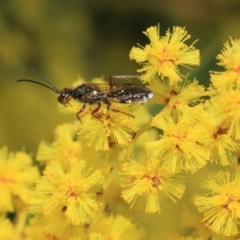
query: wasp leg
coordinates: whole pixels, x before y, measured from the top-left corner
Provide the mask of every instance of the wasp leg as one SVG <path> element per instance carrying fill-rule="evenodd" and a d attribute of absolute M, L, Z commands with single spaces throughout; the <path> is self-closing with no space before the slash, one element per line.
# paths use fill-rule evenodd
<path fill-rule="evenodd" d="M 131 114 L 125 112 L 115 109 L 110 109 L 111 111 L 121 113 L 129 116 L 133 118 L 135 118 L 135 116 Z"/>
<path fill-rule="evenodd" d="M 107 105 L 107 109 L 112 111 L 115 112 L 121 113 L 129 116 L 135 118 L 135 116 L 131 114 L 115 109 L 113 109 L 111 108 L 111 104 L 107 99 L 106 103 Z"/>
<path fill-rule="evenodd" d="M 80 110 L 76 113 L 76 115 L 81 124 L 82 124 L 82 122 L 79 115 L 81 114 L 79 113 L 82 113 L 85 109 L 86 105 L 84 104 Z"/>
<path fill-rule="evenodd" d="M 98 107 L 91 112 L 91 115 L 103 122 L 100 118 L 101 117 L 99 117 L 96 115 L 95 115 L 99 110 L 101 108 L 101 104 L 102 103 L 98 102 L 97 101 Z"/>

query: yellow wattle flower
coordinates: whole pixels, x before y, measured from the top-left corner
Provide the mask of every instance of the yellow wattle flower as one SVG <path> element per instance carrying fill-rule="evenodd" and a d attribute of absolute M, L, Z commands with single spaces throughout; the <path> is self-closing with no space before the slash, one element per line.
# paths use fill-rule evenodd
<path fill-rule="evenodd" d="M 195 172 L 199 169 L 206 165 L 209 159 L 210 155 L 210 150 L 207 144 L 209 143 L 210 137 L 210 133 L 207 129 L 205 125 L 199 122 L 195 121 L 194 117 L 190 113 L 192 112 L 187 110 L 180 115 L 177 121 L 167 111 L 163 111 L 152 119 L 152 125 L 163 131 L 163 133 L 159 136 L 159 140 L 147 142 L 145 147 L 152 155 L 157 157 L 162 160 L 162 165 L 172 173 L 175 173 L 183 170 L 186 171 Z"/>
<path fill-rule="evenodd" d="M 28 154 L 24 152 L 8 153 L 7 147 L 0 148 L 0 195 L 1 197 L 0 212 L 14 211 L 14 205 L 13 201 L 16 197 L 20 199 L 28 206 L 32 193 L 32 188 L 35 182 L 39 178 L 39 173 L 38 168 L 32 165 L 33 163 L 32 158 Z"/>
<path fill-rule="evenodd" d="M 95 116 L 91 116 L 87 119 L 81 124 L 79 124 L 79 128 L 78 135 L 82 140 L 85 144 L 91 147 L 97 151 L 108 151 L 114 146 L 122 147 L 127 145 L 132 140 L 134 133 L 131 121 L 134 117 L 128 113 L 124 108 L 120 108 L 120 104 L 115 104 L 119 107 L 117 112 L 113 110 L 108 110 L 107 108 L 101 107 Z M 116 108 L 113 105 L 112 108 Z"/>
<path fill-rule="evenodd" d="M 238 167 L 235 175 L 230 174 L 228 171 L 220 171 L 217 173 L 213 173 L 209 174 L 208 178 L 202 184 L 203 188 L 209 191 L 209 194 L 204 196 L 197 195 L 195 198 L 195 204 L 200 212 L 203 212 L 204 216 L 203 220 L 208 228 L 217 233 L 226 236 L 231 236 L 239 234 L 238 224 L 240 216 L 240 171 Z"/>
<path fill-rule="evenodd" d="M 175 176 L 169 172 L 166 168 L 162 167 L 161 160 L 151 158 L 144 163 L 140 163 L 135 160 L 129 159 L 123 163 L 120 173 L 122 180 L 121 184 L 123 188 L 122 195 L 123 199 L 132 207 L 137 199 L 142 197 L 145 201 L 145 212 L 150 213 L 159 213 L 161 209 L 159 200 L 162 195 L 164 195 L 171 199 L 175 203 L 176 199 L 180 199 L 185 191 L 184 180 L 180 177 Z"/>
<path fill-rule="evenodd" d="M 130 60 L 134 59 L 143 66 L 142 68 L 137 71 L 141 73 L 140 78 L 143 82 L 150 82 L 155 76 L 159 76 L 161 78 L 168 78 L 170 86 L 181 81 L 182 77 L 181 73 L 179 71 L 179 66 L 183 66 L 186 67 L 194 65 L 199 65 L 200 59 L 199 55 L 199 51 L 194 48 L 193 44 L 189 46 L 185 44 L 185 41 L 189 39 L 190 37 L 185 29 L 180 27 L 174 27 L 173 32 L 167 31 L 166 36 L 160 37 L 159 32 L 160 31 L 159 27 L 155 26 L 156 27 L 150 27 L 143 33 L 150 39 L 150 44 L 143 47 L 133 47 L 130 52 Z"/>
<path fill-rule="evenodd" d="M 100 204 L 96 199 L 96 193 L 94 190 L 97 185 L 99 188 L 104 181 L 104 178 L 98 169 L 94 171 L 93 169 L 87 167 L 86 161 L 75 158 L 69 158 L 64 166 L 58 161 L 54 161 L 48 164 L 41 179 L 38 179 L 35 190 L 35 197 L 32 203 L 31 210 L 35 213 L 44 215 L 48 217 L 53 221 L 57 219 L 62 213 L 65 217 L 65 225 L 82 225 L 90 220 L 94 216 L 100 205 Z"/>
<path fill-rule="evenodd" d="M 143 230 L 136 225 L 133 221 L 122 215 L 110 215 L 112 216 L 102 218 L 101 221 L 97 222 L 97 224 L 93 230 L 94 230 L 90 235 L 90 239 L 93 240 L 106 240 L 110 239 L 125 240 L 127 239 L 136 240 L 144 239 L 145 234 Z"/>
<path fill-rule="evenodd" d="M 217 57 L 218 61 L 219 59 L 218 65 L 224 67 L 226 71 L 219 72 L 221 71 L 211 71 L 211 81 L 213 84 L 217 89 L 222 89 L 220 88 L 225 87 L 229 84 L 236 83 L 238 86 L 240 83 L 240 39 L 235 39 L 230 38 L 230 41 L 227 41 L 224 45 L 224 47 L 221 52 Z"/>

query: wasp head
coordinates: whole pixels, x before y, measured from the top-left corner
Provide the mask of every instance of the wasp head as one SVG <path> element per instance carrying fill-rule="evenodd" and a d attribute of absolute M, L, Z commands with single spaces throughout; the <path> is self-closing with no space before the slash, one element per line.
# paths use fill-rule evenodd
<path fill-rule="evenodd" d="M 58 102 L 62 104 L 62 105 L 66 105 L 70 100 L 72 96 L 72 92 L 73 92 L 71 88 L 65 88 L 61 90 L 58 97 Z"/>

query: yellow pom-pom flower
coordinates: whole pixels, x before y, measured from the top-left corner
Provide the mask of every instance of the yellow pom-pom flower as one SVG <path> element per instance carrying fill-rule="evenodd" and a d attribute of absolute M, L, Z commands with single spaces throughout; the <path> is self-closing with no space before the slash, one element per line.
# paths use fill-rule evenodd
<path fill-rule="evenodd" d="M 121 215 L 118 215 L 114 216 L 110 216 L 106 218 L 103 218 L 101 221 L 97 222 L 94 228 L 94 232 L 90 234 L 90 240 L 106 240 L 110 239 L 127 240 L 125 239 L 138 240 L 143 239 L 144 235 L 144 231 L 135 224 L 132 221 L 125 217 Z"/>
<path fill-rule="evenodd" d="M 0 212 L 10 211 L 14 211 L 14 204 L 13 202 L 16 197 L 22 200 L 28 206 L 31 195 L 31 189 L 39 176 L 39 172 L 37 167 L 32 166 L 32 160 L 30 156 L 24 152 L 8 153 L 7 147 L 0 148 L 0 194 L 1 198 L 0 205 Z"/>
<path fill-rule="evenodd" d="M 187 171 L 194 172 L 206 165 L 207 161 L 210 156 L 210 148 L 206 145 L 209 141 L 210 137 L 209 132 L 204 125 L 194 120 L 193 116 L 187 110 L 176 122 L 173 118 L 167 111 L 163 111 L 155 117 L 153 118 L 152 125 L 163 131 L 163 135 L 160 135 L 160 139 L 156 141 L 146 143 L 146 148 L 150 153 L 152 155 L 157 157 L 161 160 L 164 167 L 173 173 L 178 172 L 183 170 Z"/>
<path fill-rule="evenodd" d="M 240 82 L 240 39 L 236 39 L 234 40 L 230 37 L 230 42 L 226 42 L 222 51 L 217 57 L 219 61 L 218 65 L 222 66 L 226 69 L 223 72 L 211 71 L 211 82 L 213 83 L 214 87 L 219 88 L 224 87 L 228 84 L 237 83 L 239 86 Z"/>
<path fill-rule="evenodd" d="M 216 116 L 224 121 L 229 127 L 228 133 L 231 138 L 235 140 L 240 140 L 240 104 L 239 106 L 240 98 L 240 85 L 236 85 L 235 83 L 232 83 L 220 88 L 217 95 L 211 99 L 211 102 L 216 111 Z"/>
<path fill-rule="evenodd" d="M 191 109 L 195 119 L 196 119 L 206 126 L 206 129 L 210 134 L 209 148 L 211 149 L 210 160 L 219 163 L 223 166 L 229 165 L 234 162 L 237 162 L 237 152 L 239 148 L 240 150 L 240 145 L 239 141 L 232 139 L 229 133 L 230 123 L 227 121 L 223 121 L 227 118 L 223 114 L 219 115 L 219 109 L 221 112 L 221 106 L 217 107 L 219 105 L 214 103 L 214 98 L 212 100 L 199 105 Z"/>
<path fill-rule="evenodd" d="M 66 218 L 65 221 L 66 225 L 77 225 L 87 223 L 94 215 L 99 207 L 100 203 L 96 201 L 96 188 L 94 192 L 94 187 L 99 186 L 104 182 L 104 178 L 99 170 L 92 171 L 94 170 L 87 167 L 86 161 L 75 158 L 71 158 L 65 163 L 65 167 L 61 165 L 60 161 L 51 162 L 45 169 L 43 177 L 37 182 L 35 192 L 35 198 L 32 204 L 32 211 L 38 214 L 42 214 L 48 217 L 53 221 L 57 219 L 63 212 Z"/>
<path fill-rule="evenodd" d="M 44 140 L 40 142 L 37 153 L 36 158 L 38 161 L 45 162 L 49 162 L 58 159 L 62 162 L 64 162 L 70 157 L 75 157 L 79 156 L 82 150 L 82 148 L 80 142 L 76 139 L 77 131 L 77 124 L 71 123 L 67 124 L 62 124 L 58 126 L 57 127 L 54 133 L 55 133 L 55 140 L 51 144 L 45 141 Z"/>
<path fill-rule="evenodd" d="M 116 110 L 109 110 L 102 106 L 94 116 L 90 115 L 87 120 L 85 117 L 83 124 L 79 124 L 79 131 L 78 135 L 86 145 L 91 147 L 98 151 L 107 151 L 111 149 L 111 147 L 115 146 L 122 147 L 127 145 L 132 139 L 134 132 L 132 129 L 130 120 L 134 118 L 124 110 L 120 110 L 121 108 L 117 108 Z M 116 104 L 120 107 L 120 104 Z"/>
<path fill-rule="evenodd" d="M 130 58 L 143 65 L 143 67 L 137 71 L 141 73 L 140 78 L 143 82 L 150 82 L 156 75 L 162 78 L 167 77 L 169 80 L 170 86 L 177 82 L 181 81 L 182 77 L 181 73 L 179 71 L 178 66 L 188 67 L 188 65 L 199 65 L 199 50 L 196 50 L 193 44 L 189 46 L 185 44 L 185 41 L 189 39 L 190 37 L 185 29 L 180 27 L 174 27 L 173 32 L 167 31 L 166 36 L 160 37 L 159 34 L 159 27 L 155 26 L 156 27 L 149 27 L 144 33 L 150 40 L 150 44 L 143 47 L 133 47 L 130 52 Z"/>
<path fill-rule="evenodd" d="M 208 227 L 213 231 L 219 234 L 226 236 L 230 236 L 239 234 L 238 224 L 240 217 L 240 170 L 238 169 L 235 175 L 231 175 L 228 171 L 221 171 L 217 173 L 213 173 L 209 174 L 208 178 L 203 182 L 203 188 L 209 190 L 208 196 L 195 196 L 195 204 L 200 212 L 204 212 L 204 216 L 203 220 Z"/>
<path fill-rule="evenodd" d="M 157 159 L 152 158 L 148 160 L 145 164 L 141 164 L 137 161 L 129 159 L 123 165 L 120 173 L 123 178 L 124 183 L 121 184 L 124 189 L 122 192 L 122 196 L 124 200 L 133 206 L 138 197 L 145 197 L 145 212 L 149 213 L 153 213 L 160 212 L 160 208 L 161 210 L 159 199 L 162 194 L 170 198 L 174 203 L 176 200 L 181 198 L 185 190 L 184 182 L 182 178 L 172 175 L 168 170 L 161 166 L 161 162 Z"/>

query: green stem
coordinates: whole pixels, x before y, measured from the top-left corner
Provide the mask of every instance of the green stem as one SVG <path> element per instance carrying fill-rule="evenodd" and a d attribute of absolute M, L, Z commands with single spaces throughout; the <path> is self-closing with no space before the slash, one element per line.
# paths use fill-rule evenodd
<path fill-rule="evenodd" d="M 93 231 L 96 227 L 101 221 L 105 216 L 106 212 L 105 209 L 107 206 L 106 200 L 104 195 L 107 190 L 107 189 L 112 182 L 113 178 L 117 175 L 120 167 L 119 160 L 119 148 L 115 146 L 112 149 L 111 155 L 112 165 L 110 169 L 110 172 L 106 178 L 105 182 L 103 183 L 102 188 L 103 194 L 102 194 L 98 196 L 102 199 L 100 200 L 102 204 L 100 208 L 99 208 L 91 222 L 91 223 L 88 229 L 89 232 Z"/>
<path fill-rule="evenodd" d="M 102 186 L 103 193 L 106 190 L 112 181 L 113 177 L 117 175 L 120 165 L 119 162 L 119 151 L 118 147 L 114 147 L 112 150 L 112 154 L 111 156 L 112 162 L 112 166 L 110 170 L 110 172 L 105 181 L 103 185 Z"/>
<path fill-rule="evenodd" d="M 94 231 L 99 223 L 101 223 L 101 221 L 105 216 L 105 207 L 106 207 L 103 203 L 96 213 L 92 219 L 91 223 L 87 229 L 88 233 L 90 233 Z"/>
<path fill-rule="evenodd" d="M 133 139 L 126 148 L 126 155 L 125 159 L 127 159 L 131 156 L 135 143 L 140 136 L 145 132 L 152 127 L 151 125 L 151 121 L 145 125 L 140 129 L 137 131 Z"/>
<path fill-rule="evenodd" d="M 210 91 L 194 92 L 182 92 L 177 95 L 179 97 L 184 97 L 188 98 L 190 97 L 195 98 L 207 96 L 211 96 L 216 95 L 217 91 L 216 90 L 212 90 Z"/>

